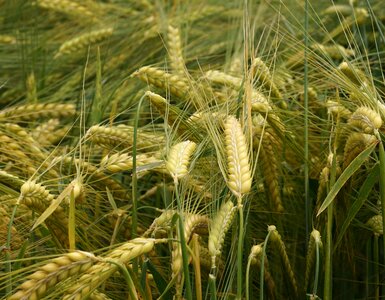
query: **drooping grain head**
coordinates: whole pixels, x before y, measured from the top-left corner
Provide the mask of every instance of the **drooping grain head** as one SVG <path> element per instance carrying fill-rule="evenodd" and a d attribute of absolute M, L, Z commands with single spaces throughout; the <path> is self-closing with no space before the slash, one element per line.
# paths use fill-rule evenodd
<path fill-rule="evenodd" d="M 212 261 L 212 267 L 216 267 L 216 257 L 220 255 L 225 238 L 226 233 L 230 227 L 235 214 L 234 204 L 230 200 L 224 203 L 223 203 L 217 214 L 211 222 L 209 238 L 208 247 L 209 251 Z"/>
<path fill-rule="evenodd" d="M 95 30 L 88 33 L 83 34 L 70 40 L 69 40 L 61 45 L 55 57 L 58 57 L 64 55 L 69 55 L 80 51 L 84 49 L 88 46 L 102 41 L 109 37 L 113 34 L 113 28 L 104 28 L 99 30 Z"/>
<path fill-rule="evenodd" d="M 366 224 L 373 232 L 374 234 L 378 236 L 383 235 L 383 232 L 382 215 L 375 215 L 368 220 Z"/>
<path fill-rule="evenodd" d="M 351 127 L 361 130 L 365 133 L 371 134 L 372 133 L 376 130 L 378 130 L 382 125 L 382 120 L 380 114 L 368 107 L 362 106 L 361 106 L 353 113 L 348 122 Z"/>

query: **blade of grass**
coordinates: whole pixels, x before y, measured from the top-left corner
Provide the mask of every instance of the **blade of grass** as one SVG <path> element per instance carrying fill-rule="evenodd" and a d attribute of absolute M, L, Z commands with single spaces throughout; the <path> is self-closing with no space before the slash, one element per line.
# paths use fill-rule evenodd
<path fill-rule="evenodd" d="M 125 265 L 117 261 L 111 260 L 106 260 L 107 262 L 115 265 L 118 267 L 126 281 L 127 284 L 130 297 L 130 299 L 134 300 L 138 300 L 139 299 L 137 293 L 136 294 L 136 289 L 133 281 Z"/>
<path fill-rule="evenodd" d="M 52 215 L 52 214 L 66 197 L 70 196 L 73 189 L 73 184 L 69 184 L 61 193 L 57 198 L 52 201 L 50 205 L 38 218 L 35 222 L 31 230 L 32 231 L 41 224 L 49 217 Z"/>
<path fill-rule="evenodd" d="M 70 194 L 69 213 L 68 227 L 69 245 L 69 250 L 73 252 L 76 248 L 76 226 L 75 221 L 76 223 L 75 216 L 76 207 L 75 204 L 75 198 L 73 189 L 72 189 Z"/>
<path fill-rule="evenodd" d="M 11 217 L 8 225 L 7 232 L 6 246 L 5 257 L 6 266 L 5 267 L 6 273 L 11 274 L 12 269 L 11 258 L 10 251 L 11 253 L 11 250 L 12 228 L 17 209 L 18 209 L 20 198 L 19 199 L 13 209 Z M 10 294 L 12 290 L 12 277 L 9 278 L 9 283 L 6 287 L 6 294 Z"/>
<path fill-rule="evenodd" d="M 138 202 L 138 195 L 137 176 L 137 172 L 136 167 L 137 163 L 136 159 L 137 151 L 137 132 L 139 124 L 140 113 L 142 104 L 146 96 L 144 94 L 140 99 L 138 105 L 135 118 L 134 127 L 133 137 L 132 154 L 132 171 L 133 169 L 132 178 L 132 238 L 135 238 L 137 235 L 137 228 L 138 218 L 137 214 Z M 136 268 L 133 269 L 136 271 Z"/>
<path fill-rule="evenodd" d="M 162 276 L 157 270 L 153 264 L 152 264 L 150 259 L 147 259 L 147 266 L 149 270 L 153 276 L 155 284 L 160 294 L 164 296 L 164 299 L 168 299 L 172 298 L 170 291 L 166 281 Z"/>
<path fill-rule="evenodd" d="M 308 52 L 309 42 L 308 35 L 309 15 L 308 0 L 305 1 L 304 30 L 304 41 L 305 45 L 304 54 L 304 172 L 305 204 L 305 221 L 306 237 L 310 236 L 309 235 L 309 231 L 311 211 L 311 205 L 309 191 L 309 167 L 308 163 L 309 157 L 309 147 L 308 110 L 309 107 L 308 102 Z"/>
<path fill-rule="evenodd" d="M 179 194 L 179 186 L 177 178 L 174 178 L 175 192 L 175 196 L 177 201 L 178 213 L 178 233 L 181 245 L 182 258 L 183 262 L 183 271 L 185 279 L 186 293 L 186 297 L 188 300 L 192 300 L 192 293 L 190 277 L 189 270 L 189 264 L 188 255 L 187 244 L 184 231 L 184 217 L 183 215 L 181 202 Z"/>
<path fill-rule="evenodd" d="M 357 198 L 354 202 L 350 207 L 348 211 L 347 216 L 339 232 L 339 234 L 334 245 L 333 253 L 340 243 L 346 231 L 350 225 L 352 221 L 364 203 L 367 199 L 370 193 L 374 186 L 378 181 L 379 174 L 380 170 L 380 165 L 376 164 L 362 185 L 358 192 Z"/>
<path fill-rule="evenodd" d="M 380 142 L 379 146 L 379 150 L 380 170 L 380 185 L 379 183 L 380 191 L 380 197 L 381 203 L 382 213 L 383 219 L 382 217 L 383 225 L 383 231 L 385 234 L 385 152 L 383 144 L 381 138 L 380 134 L 377 131 L 377 136 Z M 384 263 L 385 261 L 385 238 L 383 238 L 384 251 Z"/>
<path fill-rule="evenodd" d="M 378 144 L 373 144 L 359 154 L 349 165 L 340 176 L 331 189 L 321 206 L 317 214 L 317 217 L 331 204 L 336 196 L 340 190 L 349 179 L 360 167 L 364 162 L 370 155 L 376 146 Z"/>
<path fill-rule="evenodd" d="M 263 247 L 263 249 L 261 258 L 261 262 L 260 279 L 260 300 L 263 300 L 264 298 L 264 272 L 265 262 L 264 264 L 266 254 L 266 250 L 268 242 L 270 236 L 272 231 L 269 230 L 264 242 Z"/>

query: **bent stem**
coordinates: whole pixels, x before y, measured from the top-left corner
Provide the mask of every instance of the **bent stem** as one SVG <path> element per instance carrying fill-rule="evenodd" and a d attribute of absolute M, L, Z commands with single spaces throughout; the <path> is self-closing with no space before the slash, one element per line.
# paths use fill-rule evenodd
<path fill-rule="evenodd" d="M 8 226 L 7 231 L 6 250 L 5 254 L 6 268 L 6 272 L 7 274 L 11 274 L 12 269 L 11 260 L 10 262 L 11 257 L 10 256 L 11 246 L 12 232 L 12 228 L 17 209 L 21 200 L 21 198 L 19 198 L 14 207 L 12 213 Z M 9 283 L 6 287 L 6 294 L 10 294 L 12 290 L 12 277 L 10 277 Z"/>
<path fill-rule="evenodd" d="M 384 233 L 385 231 L 385 152 L 381 137 L 378 131 L 375 132 L 376 136 L 379 141 L 379 149 L 380 169 L 380 182 L 379 182 L 381 206 L 382 210 L 382 217 L 383 215 L 382 222 L 382 227 Z M 385 249 L 385 238 L 383 238 L 383 242 L 384 248 Z M 384 252 L 384 263 L 385 261 L 385 251 Z"/>
<path fill-rule="evenodd" d="M 127 283 L 130 297 L 130 299 L 134 300 L 138 300 L 138 296 L 137 295 L 135 285 L 126 267 L 121 263 L 117 261 L 112 260 L 108 259 L 110 260 L 106 260 L 106 262 L 116 265 L 118 267 Z"/>
<path fill-rule="evenodd" d="M 264 298 L 264 267 L 265 263 L 264 261 L 266 253 L 266 250 L 269 238 L 272 232 L 273 231 L 269 230 L 264 242 L 262 254 L 261 258 L 261 262 L 260 279 L 260 300 L 263 300 Z"/>
<path fill-rule="evenodd" d="M 179 227 L 179 235 L 181 246 L 182 257 L 183 263 L 183 271 L 185 280 L 186 290 L 186 294 L 187 300 L 192 300 L 192 293 L 189 272 L 189 264 L 187 250 L 187 245 L 184 233 L 184 221 L 179 193 L 178 188 L 178 179 L 174 177 L 175 190 L 175 194 L 176 196 L 179 219 L 179 223 L 178 221 Z"/>
<path fill-rule="evenodd" d="M 325 267 L 324 290 L 324 300 L 328 300 L 332 299 L 332 253 L 333 243 L 332 239 L 333 219 L 334 202 L 331 202 L 327 209 L 327 222 L 326 245 L 326 254 Z M 329 193 L 330 188 L 335 184 L 336 178 L 336 156 L 334 151 L 332 163 L 331 173 L 330 180 L 330 184 L 329 188 L 327 192 Z"/>
<path fill-rule="evenodd" d="M 246 287 L 245 286 L 246 292 L 246 300 L 247 300 L 251 299 L 249 297 L 250 292 L 249 291 L 249 280 L 250 268 L 252 260 L 252 255 L 249 255 L 249 256 L 246 269 L 246 283 L 245 281 Z"/>
<path fill-rule="evenodd" d="M 316 251 L 316 258 L 315 275 L 313 287 L 313 296 L 316 296 L 317 294 L 318 287 L 319 273 L 320 256 L 319 251 L 320 245 L 318 241 L 315 241 Z"/>

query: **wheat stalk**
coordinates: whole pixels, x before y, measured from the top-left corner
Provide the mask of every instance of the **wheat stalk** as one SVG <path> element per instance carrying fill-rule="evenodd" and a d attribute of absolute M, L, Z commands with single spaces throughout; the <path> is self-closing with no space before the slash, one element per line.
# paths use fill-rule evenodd
<path fill-rule="evenodd" d="M 348 123 L 351 127 L 359 130 L 363 132 L 368 134 L 372 134 L 376 132 L 382 125 L 382 120 L 380 114 L 371 109 L 367 107 L 361 106 L 354 112 L 348 121 Z"/>
<path fill-rule="evenodd" d="M 338 67 L 338 68 L 346 77 L 350 79 L 350 81 L 359 86 L 363 85 L 366 86 L 368 85 L 368 80 L 365 74 L 359 69 L 346 62 L 342 62 Z"/>
<path fill-rule="evenodd" d="M 275 293 L 276 285 L 274 280 L 269 270 L 269 265 L 268 261 L 266 257 L 264 257 L 264 271 L 263 273 L 264 281 L 266 284 L 268 292 L 269 298 L 270 299 L 274 299 L 276 298 Z M 261 270 L 261 266 L 262 264 L 261 262 L 263 250 L 263 243 L 257 245 L 253 245 L 250 251 L 249 258 L 249 262 L 254 265 L 256 265 L 259 270 Z"/>
<path fill-rule="evenodd" d="M 166 162 L 166 168 L 170 173 L 174 180 L 178 180 L 182 178 L 187 175 L 189 171 L 188 168 L 190 161 L 192 155 L 196 148 L 196 144 L 191 141 L 184 141 L 172 146 L 169 152 Z"/>
<path fill-rule="evenodd" d="M 40 213 L 43 213 L 49 206 L 55 198 L 42 184 L 38 184 L 33 180 L 27 180 L 20 188 L 20 196 L 18 200 L 18 203 L 22 204 L 33 210 L 35 210 Z M 47 225 L 59 240 L 64 247 L 68 244 L 68 236 L 67 232 L 68 224 L 68 219 L 64 209 L 59 205 L 52 214 L 46 221 Z"/>
<path fill-rule="evenodd" d="M 361 133 L 357 132 L 352 132 L 349 136 L 346 142 L 344 150 L 343 168 L 345 169 L 355 157 L 372 144 L 377 142 L 377 138 L 374 135 L 370 134 Z"/>
<path fill-rule="evenodd" d="M 184 234 L 187 244 L 192 236 L 192 234 L 197 232 L 202 233 L 202 231 L 207 232 L 209 221 L 207 216 L 195 214 L 185 214 L 184 221 Z M 181 245 L 180 243 L 175 242 L 173 243 L 172 258 L 172 276 L 174 277 L 179 275 L 182 268 L 183 263 Z"/>
<path fill-rule="evenodd" d="M 325 55 L 330 57 L 330 58 L 338 60 L 338 59 L 342 59 L 351 57 L 355 55 L 355 51 L 353 49 L 349 49 L 337 44 L 325 45 L 316 43 L 311 46 L 311 48 Z"/>
<path fill-rule="evenodd" d="M 298 289 L 295 277 L 295 275 L 292 268 L 286 251 L 285 245 L 282 239 L 275 226 L 271 224 L 268 228 L 268 231 L 271 232 L 270 238 L 272 242 L 276 245 L 284 267 L 288 275 L 290 283 L 293 289 L 295 295 L 298 296 Z"/>
<path fill-rule="evenodd" d="M 7 299 L 9 300 L 16 300 L 39 299 L 43 297 L 48 291 L 62 281 L 68 278 L 73 277 L 86 271 L 98 260 L 93 254 L 81 251 L 75 251 L 77 252 L 68 253 L 60 257 L 54 259 L 39 268 L 32 274 L 28 276 L 26 281 L 19 286 L 17 292 Z"/>
<path fill-rule="evenodd" d="M 100 145 L 108 149 L 116 148 L 131 148 L 133 144 L 133 127 L 127 126 L 109 126 L 111 127 L 95 125 L 88 129 L 86 135 L 87 139 L 91 141 L 96 144 Z M 140 129 L 138 132 L 137 145 L 137 149 L 146 150 L 150 150 L 156 148 L 164 144 L 164 137 L 157 134 L 146 132 L 142 132 Z"/>
<path fill-rule="evenodd" d="M 250 191 L 251 187 L 252 179 L 249 160 L 247 143 L 240 124 L 236 118 L 232 116 L 229 116 L 226 121 L 225 126 L 225 141 L 227 158 L 228 168 L 228 173 L 227 184 L 232 193 L 236 196 L 240 204 L 240 200 L 242 196 Z"/>
<path fill-rule="evenodd" d="M 67 289 L 63 298 L 63 300 L 71 300 L 84 299 L 93 292 L 118 270 L 118 266 L 109 262 L 112 261 L 123 265 L 128 263 L 133 259 L 151 251 L 156 243 L 163 243 L 167 240 L 160 240 L 140 238 L 136 238 L 116 248 L 109 254 L 100 258 L 102 260 L 95 264 L 84 273 L 75 284 Z"/>
<path fill-rule="evenodd" d="M 310 239 L 309 241 L 307 254 L 306 261 L 305 282 L 305 289 L 308 287 L 311 270 L 312 270 L 316 256 L 316 247 L 321 248 L 322 248 L 322 243 L 320 233 L 318 230 L 314 229 L 311 233 Z"/>
<path fill-rule="evenodd" d="M 35 120 L 41 118 L 48 118 L 67 117 L 75 115 L 76 112 L 74 104 L 43 103 L 38 104 L 33 104 L 21 105 L 8 108 L 0 111 L 0 120 L 7 120 L 16 121 L 20 120 L 29 121 Z"/>
<path fill-rule="evenodd" d="M 37 0 L 37 5 L 43 8 L 48 9 L 67 14 L 71 16 L 71 15 L 79 17 L 94 18 L 94 14 L 86 7 L 82 5 L 75 1 L 67 0 Z"/>
<path fill-rule="evenodd" d="M 276 148 L 280 149 L 281 145 L 278 139 L 273 136 L 270 132 L 265 130 L 263 137 L 259 139 L 254 139 L 254 149 L 258 151 L 259 147 L 260 139 L 262 138 L 262 147 L 260 147 L 259 158 L 260 158 L 261 168 L 266 186 L 269 193 L 268 194 L 273 204 L 275 211 L 279 213 L 284 213 L 284 208 L 282 202 L 280 189 L 279 184 L 279 179 L 280 175 L 279 170 L 279 163 L 277 157 Z"/>
<path fill-rule="evenodd" d="M 37 90 L 35 76 L 33 72 L 27 77 L 26 83 L 27 91 L 27 101 L 30 103 L 37 103 L 38 101 L 37 94 Z"/>
<path fill-rule="evenodd" d="M 155 235 L 156 232 L 161 229 L 166 228 L 170 228 L 171 221 L 174 216 L 177 212 L 178 211 L 174 210 L 166 209 L 168 210 L 164 210 L 160 216 L 154 219 L 154 220 L 148 229 L 144 234 L 143 236 L 146 237 L 150 235 L 150 234 Z"/>
<path fill-rule="evenodd" d="M 9 226 L 11 220 L 8 213 L 4 207 L 0 205 L 0 244 L 2 245 L 6 245 L 7 239 L 8 226 Z M 14 225 L 12 225 L 10 231 L 11 229 L 11 243 L 10 245 L 11 249 L 5 249 L 8 251 L 13 251 L 19 249 L 23 242 L 22 236 Z"/>
<path fill-rule="evenodd" d="M 53 164 L 57 163 L 61 163 L 65 167 L 69 169 L 73 168 L 77 166 L 81 169 L 88 178 L 88 179 L 92 178 L 93 180 L 88 182 L 90 185 L 97 186 L 100 190 L 105 191 L 105 188 L 108 187 L 112 194 L 121 199 L 125 199 L 127 194 L 127 190 L 117 181 L 115 179 L 111 178 L 103 172 L 96 166 L 91 163 L 78 158 L 74 159 L 70 157 L 66 156 L 59 156 L 54 158 L 52 162 Z"/>
<path fill-rule="evenodd" d="M 132 170 L 133 166 L 133 157 L 125 153 L 117 153 L 105 156 L 100 163 L 100 170 L 107 170 L 112 173 L 115 173 L 123 171 Z M 163 173 L 167 172 L 164 166 L 164 162 L 158 158 L 156 158 L 160 155 L 138 154 L 136 157 L 137 168 L 143 166 L 152 164 L 156 165 L 155 170 Z"/>
<path fill-rule="evenodd" d="M 113 34 L 113 28 L 109 27 L 110 28 L 105 28 L 97 30 L 92 31 L 88 33 L 83 34 L 68 41 L 62 44 L 59 49 L 55 57 L 56 58 L 63 55 L 69 55 L 74 53 L 79 52 L 84 49 L 91 44 L 94 44 L 102 41 L 109 37 Z"/>
<path fill-rule="evenodd" d="M 256 78 L 256 80 L 270 92 L 271 96 L 279 100 L 278 104 L 279 104 L 281 108 L 285 109 L 287 106 L 285 102 L 283 101 L 283 97 L 280 91 L 277 87 L 273 81 L 272 75 L 271 74 L 268 68 L 261 58 L 258 57 L 253 60 L 252 64 L 251 69 L 252 78 Z"/>
<path fill-rule="evenodd" d="M 352 114 L 351 111 L 346 108 L 341 104 L 337 102 L 331 100 L 327 100 L 326 102 L 326 106 L 329 114 L 332 114 L 335 118 L 339 117 L 344 119 L 348 119 L 350 118 Z"/>
<path fill-rule="evenodd" d="M 230 200 L 223 203 L 220 208 L 218 212 L 212 221 L 211 221 L 209 238 L 208 245 L 209 253 L 211 258 L 211 262 L 212 268 L 216 268 L 216 257 L 220 255 L 226 234 L 232 223 L 235 213 L 234 204 Z"/>
<path fill-rule="evenodd" d="M 183 56 L 182 49 L 182 45 L 180 33 L 179 29 L 169 24 L 168 29 L 167 35 L 168 41 L 168 52 L 170 59 L 170 64 L 172 69 L 174 73 L 178 75 L 182 78 L 185 76 L 186 69 Z"/>
<path fill-rule="evenodd" d="M 382 215 L 376 215 L 372 217 L 366 222 L 366 224 L 373 232 L 375 234 L 378 236 L 383 235 L 383 219 Z"/>
<path fill-rule="evenodd" d="M 205 73 L 205 78 L 211 82 L 216 84 L 220 84 L 231 88 L 235 90 L 239 90 L 241 87 L 242 83 L 242 79 L 228 74 L 227 73 L 215 70 L 210 70 Z"/>
<path fill-rule="evenodd" d="M 137 77 L 144 82 L 151 84 L 166 91 L 169 91 L 176 96 L 182 98 L 187 94 L 189 90 L 189 85 L 178 75 L 170 74 L 162 70 L 156 69 L 158 68 L 146 66 L 141 68 L 132 75 L 133 76 Z"/>

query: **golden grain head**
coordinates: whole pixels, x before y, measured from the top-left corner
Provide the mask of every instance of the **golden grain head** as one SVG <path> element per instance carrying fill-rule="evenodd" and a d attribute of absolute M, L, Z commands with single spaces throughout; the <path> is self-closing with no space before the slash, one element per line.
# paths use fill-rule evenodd
<path fill-rule="evenodd" d="M 229 116 L 226 121 L 225 126 L 225 141 L 227 158 L 228 168 L 228 173 L 227 184 L 229 188 L 236 197 L 239 198 L 250 191 L 251 187 L 252 179 L 249 160 L 248 148 L 245 136 L 243 133 L 242 128 L 238 120 L 234 116 Z"/>
<path fill-rule="evenodd" d="M 171 147 L 166 163 L 166 167 L 174 179 L 180 179 L 188 174 L 188 169 L 191 157 L 196 148 L 196 144 L 191 141 L 185 141 L 175 145 Z"/>
<path fill-rule="evenodd" d="M 349 124 L 354 128 L 361 130 L 365 133 L 373 133 L 374 131 L 379 129 L 382 125 L 382 119 L 380 115 L 380 114 L 368 107 L 362 106 L 361 106 L 353 113 L 349 120 Z"/>

